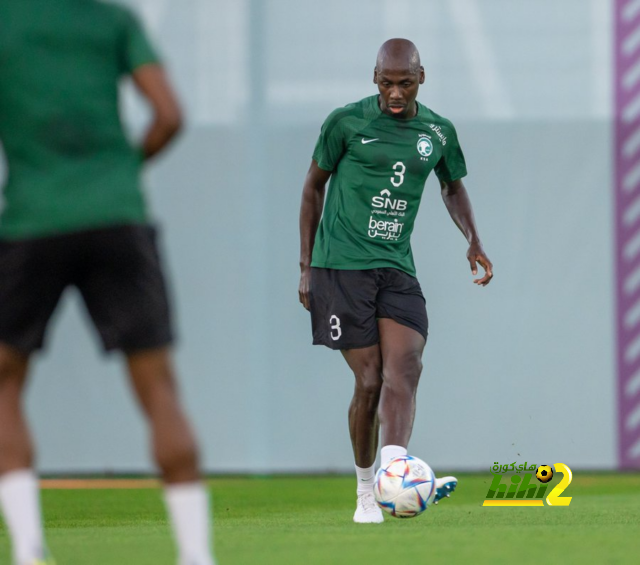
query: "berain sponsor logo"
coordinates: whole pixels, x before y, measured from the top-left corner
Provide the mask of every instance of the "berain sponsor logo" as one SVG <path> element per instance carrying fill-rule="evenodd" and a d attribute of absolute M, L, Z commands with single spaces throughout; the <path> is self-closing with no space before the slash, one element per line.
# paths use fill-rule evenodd
<path fill-rule="evenodd" d="M 368 236 L 372 238 L 380 238 L 384 240 L 397 240 L 400 238 L 404 224 L 395 219 L 394 221 L 378 220 L 370 216 L 369 225 Z"/>

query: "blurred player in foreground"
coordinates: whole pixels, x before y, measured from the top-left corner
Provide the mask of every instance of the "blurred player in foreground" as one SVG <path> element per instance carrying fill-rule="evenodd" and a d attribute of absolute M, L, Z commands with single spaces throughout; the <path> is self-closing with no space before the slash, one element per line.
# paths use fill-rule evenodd
<path fill-rule="evenodd" d="M 197 444 L 178 400 L 170 350 L 172 335 L 168 301 L 153 228 L 149 221 L 140 188 L 140 173 L 143 162 L 163 150 L 181 127 L 180 111 L 162 67 L 136 19 L 123 8 L 93 0 L 0 0 L 0 137 L 9 167 L 0 226 L 0 506 L 10 532 L 16 565 L 53 563 L 47 552 L 42 530 L 37 478 L 33 469 L 34 457 L 22 403 L 31 354 L 42 347 L 46 326 L 65 287 L 77 286 L 106 349 L 123 351 L 134 391 L 150 425 L 155 459 L 165 484 L 165 497 L 178 546 L 181 565 L 211 565 L 209 493 L 199 477 Z M 118 82 L 123 75 L 130 76 L 155 113 L 140 150 L 131 147 L 123 133 L 118 112 Z"/>
<path fill-rule="evenodd" d="M 380 93 L 334 111 L 324 122 L 304 184 L 300 218 L 301 246 L 299 299 L 311 313 L 314 343 L 340 350 L 355 376 L 355 390 L 349 413 L 349 427 L 355 457 L 358 499 L 354 522 L 379 523 L 384 519 L 374 500 L 373 487 L 379 429 L 382 443 L 381 466 L 406 453 L 414 421 L 416 392 L 422 368 L 421 358 L 428 334 L 428 321 L 423 295 L 415 274 L 410 238 L 427 176 L 434 169 L 440 182 L 443 200 L 451 216 L 470 244 L 467 255 L 474 276 L 479 263 L 487 273 L 473 282 L 484 287 L 492 279 L 492 266 L 480 243 L 469 198 L 461 179 L 468 173 L 453 124 L 416 101 L 419 85 L 424 83 L 424 72 L 416 46 L 405 38 L 386 41 L 379 50 L 373 79 Z M 437 479 L 436 501 L 452 492 L 458 482 L 452 477 Z M 325 185 L 332 178 L 324 210 Z"/>

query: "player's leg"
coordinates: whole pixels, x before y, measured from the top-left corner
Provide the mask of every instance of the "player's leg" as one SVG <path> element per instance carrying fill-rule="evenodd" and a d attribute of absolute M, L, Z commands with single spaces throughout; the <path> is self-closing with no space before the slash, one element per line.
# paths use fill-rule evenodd
<path fill-rule="evenodd" d="M 384 467 L 389 460 L 406 454 L 406 450 L 411 434 L 415 413 L 415 402 L 417 389 L 422 369 L 422 356 L 428 332 L 428 321 L 424 298 L 419 284 L 416 278 L 396 269 L 385 269 L 381 271 L 380 291 L 377 298 L 378 326 L 382 359 L 383 386 L 379 410 L 381 426 L 381 463 Z"/>
<path fill-rule="evenodd" d="M 127 355 L 126 359 L 133 389 L 149 424 L 154 458 L 161 472 L 164 481 L 168 484 L 198 481 L 200 477 L 198 466 L 198 454 L 195 439 L 179 401 L 176 380 L 169 351 L 166 347 Z"/>
<path fill-rule="evenodd" d="M 375 503 L 373 492 L 375 473 L 375 461 L 377 452 L 379 431 L 378 406 L 382 385 L 380 348 L 377 344 L 366 348 L 342 350 L 343 355 L 354 374 L 355 380 L 354 394 L 349 409 L 349 427 L 356 468 L 357 482 L 357 506 L 353 521 L 359 523 L 381 523 L 383 519 L 382 513 Z"/>
<path fill-rule="evenodd" d="M 23 407 L 23 391 L 25 387 L 29 362 L 28 356 L 5 344 L 0 343 L 0 476 L 18 469 L 31 468 L 33 463 L 33 453 L 31 440 Z"/>
<path fill-rule="evenodd" d="M 165 483 L 165 496 L 178 547 L 181 564 L 208 565 L 212 563 L 210 544 L 211 525 L 208 493 L 199 476 L 197 448 L 186 417 L 179 402 L 169 348 L 172 341 L 170 312 L 165 281 L 161 267 L 154 229 L 148 226 L 124 226 L 91 231 L 84 234 L 85 256 L 92 258 L 79 266 L 76 282 L 106 349 L 117 349 L 125 352 L 132 385 L 149 424 L 154 455 Z"/>
<path fill-rule="evenodd" d="M 193 433 L 179 400 L 173 364 L 167 347 L 127 355 L 127 362 L 133 388 L 149 424 L 151 434 L 154 457 L 165 483 L 165 498 L 171 517 L 179 547 L 181 564 L 211 565 L 211 537 L 209 499 L 206 488 L 202 483 L 198 467 L 198 451 Z"/>
<path fill-rule="evenodd" d="M 68 257 L 74 251 L 59 236 L 21 241 L 0 241 L 0 354 L 0 506 L 11 535 L 14 563 L 21 565 L 47 562 L 40 506 L 38 478 L 33 468 L 33 450 L 23 405 L 30 353 L 42 346 L 47 323 L 69 278 Z"/>
<path fill-rule="evenodd" d="M 379 409 L 379 415 L 381 427 L 382 455 L 382 465 L 386 464 L 389 460 L 405 454 L 411 435 L 415 415 L 417 390 L 422 368 L 422 355 L 426 342 L 424 337 L 415 330 L 388 318 L 378 320 L 380 336 L 383 381 Z"/>
<path fill-rule="evenodd" d="M 355 379 L 354 394 L 349 409 L 349 428 L 353 451 L 356 465 L 361 468 L 371 468 L 374 464 L 377 452 L 379 423 L 378 418 L 378 405 L 383 382 L 382 377 L 382 363 L 379 344 L 367 348 L 343 350 L 342 353 L 354 375 Z"/>
<path fill-rule="evenodd" d="M 28 356 L 5 344 L 0 343 L 0 506 L 11 535 L 15 565 L 34 565 L 46 559 L 46 550 L 42 525 L 38 481 L 33 468 L 33 453 L 31 440 L 23 408 L 23 393 L 27 376 L 28 364 Z"/>
<path fill-rule="evenodd" d="M 379 409 L 382 438 L 381 462 L 383 466 L 394 458 L 407 454 L 407 448 L 413 427 L 416 405 L 416 395 L 422 368 L 422 356 L 428 332 L 428 320 L 423 296 L 418 282 L 414 277 L 391 268 L 385 274 L 385 282 L 378 298 L 378 306 L 380 342 L 383 363 L 382 370 L 384 382 Z M 457 479 L 453 477 L 436 478 L 436 494 L 435 501 L 448 496 L 457 487 Z"/>
<path fill-rule="evenodd" d="M 355 389 L 349 412 L 349 427 L 356 466 L 358 503 L 354 518 L 355 522 L 380 522 L 384 519 L 373 498 L 374 464 L 376 456 L 378 431 L 377 408 L 381 384 L 381 365 L 376 318 L 377 270 L 356 271 L 312 268 L 310 300 L 310 306 L 314 343 L 324 345 L 332 349 L 341 351 L 355 376 Z"/>

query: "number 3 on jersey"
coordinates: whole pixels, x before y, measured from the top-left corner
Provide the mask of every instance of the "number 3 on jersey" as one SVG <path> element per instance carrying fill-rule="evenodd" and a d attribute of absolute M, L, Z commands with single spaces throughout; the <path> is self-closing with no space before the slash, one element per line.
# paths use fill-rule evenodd
<path fill-rule="evenodd" d="M 340 319 L 336 315 L 332 315 L 329 320 L 330 324 L 331 331 L 330 335 L 332 340 L 336 341 L 341 338 L 342 332 L 340 323 Z"/>
<path fill-rule="evenodd" d="M 401 162 L 397 162 L 392 168 L 394 171 L 394 177 L 391 177 L 391 182 L 394 187 L 400 187 L 404 181 L 404 175 L 406 171 L 405 165 Z"/>

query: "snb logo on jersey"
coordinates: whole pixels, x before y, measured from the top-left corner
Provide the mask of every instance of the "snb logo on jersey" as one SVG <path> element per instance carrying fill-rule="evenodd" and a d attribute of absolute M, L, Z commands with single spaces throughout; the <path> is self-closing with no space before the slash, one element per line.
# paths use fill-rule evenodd
<path fill-rule="evenodd" d="M 386 190 L 381 191 L 380 196 L 374 196 L 372 199 L 372 206 L 375 208 L 380 208 L 393 210 L 400 211 L 405 211 L 407 208 L 407 200 L 395 199 L 390 198 L 391 194 L 390 190 L 384 189 Z"/>
<path fill-rule="evenodd" d="M 433 153 L 433 143 L 426 134 L 420 134 L 419 139 L 417 143 L 417 149 L 419 153 L 422 157 L 427 158 Z"/>

